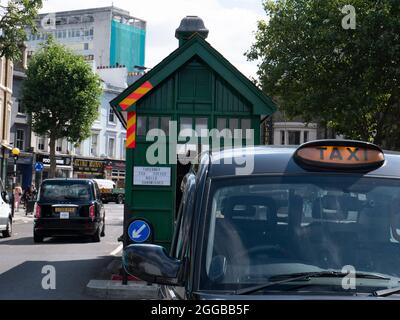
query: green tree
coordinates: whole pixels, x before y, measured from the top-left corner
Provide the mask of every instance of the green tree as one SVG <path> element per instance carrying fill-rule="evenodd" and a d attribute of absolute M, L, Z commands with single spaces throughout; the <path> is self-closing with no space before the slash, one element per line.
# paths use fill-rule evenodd
<path fill-rule="evenodd" d="M 36 30 L 36 24 L 35 19 L 38 13 L 38 11 L 42 6 L 42 0 L 18 0 L 20 1 L 10 0 L 7 5 L 0 5 L 0 56 L 13 60 L 17 60 L 21 54 L 20 45 L 27 40 L 26 28 L 30 28 L 34 33 Z"/>
<path fill-rule="evenodd" d="M 50 38 L 43 46 L 31 59 L 28 66 L 27 77 L 23 84 L 22 101 L 31 117 L 32 121 L 32 130 L 39 135 L 48 137 L 50 149 L 50 177 L 54 177 L 56 169 L 55 150 L 56 140 L 66 138 L 73 143 L 79 143 L 90 136 L 91 128 L 94 121 L 98 116 L 98 110 L 102 89 L 100 79 L 82 57 L 76 55 L 61 45 L 54 43 L 54 39 Z"/>
<path fill-rule="evenodd" d="M 400 82 L 400 0 L 278 0 L 272 1 L 268 0 L 263 3 L 269 21 L 259 21 L 254 43 L 247 54 L 248 60 L 255 60 L 259 62 L 258 74 L 260 83 L 267 94 L 277 97 L 282 110 L 291 117 L 301 116 L 307 122 L 317 120 L 349 138 L 367 140 L 380 144 L 387 148 L 394 149 L 400 148 Z M 356 29 L 343 29 L 342 20 L 347 16 L 341 9 L 350 3 L 355 9 Z"/>

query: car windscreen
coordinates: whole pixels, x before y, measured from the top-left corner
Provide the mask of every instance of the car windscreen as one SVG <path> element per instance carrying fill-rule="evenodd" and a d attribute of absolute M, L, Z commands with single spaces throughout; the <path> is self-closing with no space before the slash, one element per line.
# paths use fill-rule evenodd
<path fill-rule="evenodd" d="M 92 189 L 88 182 L 82 182 L 56 181 L 52 181 L 50 182 L 44 182 L 41 187 L 39 197 L 39 201 L 44 202 L 69 201 L 88 201 L 93 199 Z"/>
<path fill-rule="evenodd" d="M 324 270 L 341 270 L 351 267 L 356 271 L 382 274 L 392 279 L 400 280 L 400 180 L 344 175 L 327 175 L 269 177 L 235 178 L 219 179 L 211 183 L 207 215 L 202 264 L 201 287 L 205 289 L 233 290 L 253 284 L 266 283 L 275 276 L 307 272 L 318 272 Z"/>

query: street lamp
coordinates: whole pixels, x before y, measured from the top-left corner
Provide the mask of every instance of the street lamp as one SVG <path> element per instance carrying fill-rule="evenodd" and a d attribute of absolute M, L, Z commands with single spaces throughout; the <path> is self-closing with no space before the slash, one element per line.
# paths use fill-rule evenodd
<path fill-rule="evenodd" d="M 15 148 L 17 147 L 13 148 L 11 152 L 14 159 L 14 173 L 13 177 L 12 194 L 12 215 L 14 218 L 15 205 L 14 190 L 15 192 L 17 173 L 17 162 L 20 152 L 19 148 Z"/>

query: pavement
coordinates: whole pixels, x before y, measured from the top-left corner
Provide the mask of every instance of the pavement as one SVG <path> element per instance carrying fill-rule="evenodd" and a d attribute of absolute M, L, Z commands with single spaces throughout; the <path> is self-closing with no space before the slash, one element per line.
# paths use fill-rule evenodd
<path fill-rule="evenodd" d="M 43 244 L 34 244 L 33 239 L 33 215 L 26 216 L 22 209 L 14 215 L 13 238 L 0 238 L 0 299 L 99 299 L 118 298 L 117 291 L 108 288 L 118 287 L 117 282 L 108 283 L 104 288 L 109 294 L 99 294 L 99 284 L 111 280 L 111 275 L 120 269 L 120 258 L 122 246 L 117 240 L 123 231 L 123 205 L 106 204 L 106 236 L 102 238 L 100 243 L 94 243 L 87 239 L 78 237 L 68 238 L 46 238 Z M 97 292 L 89 290 L 95 283 Z M 127 287 L 138 287 L 138 283 Z M 119 298 L 127 297 L 124 292 Z"/>

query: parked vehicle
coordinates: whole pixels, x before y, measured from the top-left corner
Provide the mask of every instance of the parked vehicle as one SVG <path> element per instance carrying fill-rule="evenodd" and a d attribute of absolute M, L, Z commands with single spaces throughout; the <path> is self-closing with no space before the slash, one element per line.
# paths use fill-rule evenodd
<path fill-rule="evenodd" d="M 101 200 L 99 187 L 96 182 L 90 179 L 47 179 L 41 184 L 34 210 L 35 217 L 33 234 L 34 238 L 34 242 L 42 242 L 45 237 L 79 235 L 86 236 L 90 236 L 94 242 L 100 242 L 100 237 L 105 236 L 105 212 L 103 204 Z"/>
<path fill-rule="evenodd" d="M 341 140 L 311 141 L 298 147 L 259 147 L 228 150 L 203 154 L 199 165 L 193 166 L 183 181 L 183 194 L 170 253 L 161 246 L 149 243 L 135 243 L 124 248 L 123 265 L 128 273 L 147 282 L 161 284 L 161 294 L 164 299 L 270 299 L 381 299 L 385 297 L 400 300 L 400 153 L 384 152 L 375 145 L 365 142 Z M 141 235 L 142 229 L 132 228 L 133 236 Z M 243 173 L 243 158 L 251 169 Z M 348 285 L 350 277 L 353 282 Z"/>
<path fill-rule="evenodd" d="M 13 217 L 12 219 L 11 203 L 10 198 L 8 194 L 5 190 L 1 181 L 0 182 L 0 233 L 1 231 L 3 237 L 12 237 Z"/>
<path fill-rule="evenodd" d="M 116 184 L 112 180 L 102 179 L 93 179 L 98 185 L 100 190 L 101 196 L 103 203 L 114 202 L 118 204 L 123 204 L 125 201 L 125 190 L 122 188 L 116 188 Z"/>

